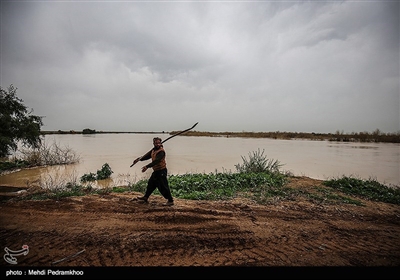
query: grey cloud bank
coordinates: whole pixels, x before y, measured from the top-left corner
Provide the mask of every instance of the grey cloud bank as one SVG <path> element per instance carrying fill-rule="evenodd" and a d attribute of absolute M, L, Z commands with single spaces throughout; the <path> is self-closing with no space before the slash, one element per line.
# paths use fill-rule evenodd
<path fill-rule="evenodd" d="M 399 72 L 399 1 L 331 1 L 325 2 L 295 1 L 211 1 L 182 2 L 168 1 L 147 2 L 43 1 L 2 1 L 1 6 L 1 86 L 6 89 L 11 83 L 18 88 L 17 94 L 36 115 L 44 116 L 42 130 L 81 130 L 85 128 L 110 131 L 167 131 L 183 129 L 199 122 L 196 131 L 282 131 L 327 133 L 336 131 L 355 132 L 380 130 L 384 132 L 400 132 Z"/>

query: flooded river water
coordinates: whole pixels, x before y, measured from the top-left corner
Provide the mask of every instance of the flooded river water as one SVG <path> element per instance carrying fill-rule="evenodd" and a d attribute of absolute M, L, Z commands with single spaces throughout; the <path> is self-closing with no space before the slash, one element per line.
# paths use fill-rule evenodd
<path fill-rule="evenodd" d="M 250 154 L 259 150 L 269 159 L 278 160 L 282 165 L 281 170 L 288 171 L 297 176 L 305 176 L 318 179 L 329 179 L 344 176 L 353 176 L 364 179 L 375 179 L 382 183 L 400 186 L 399 173 L 400 145 L 391 143 L 359 143 L 301 140 L 278 140 L 266 138 L 251 138 L 178 136 L 164 143 L 167 156 L 167 165 L 169 174 L 203 173 L 236 171 L 235 165 L 244 163 L 242 157 L 249 158 Z M 79 163 L 63 166 L 53 166 L 23 170 L 9 174 L 0 176 L 0 185 L 25 186 L 32 182 L 40 180 L 44 182 L 55 184 L 70 181 L 74 178 L 78 180 L 84 174 L 97 172 L 107 162 L 113 171 L 111 179 L 99 183 L 109 185 L 126 185 L 150 176 L 151 170 L 141 173 L 141 167 L 146 163 L 140 162 L 132 167 L 129 167 L 135 158 L 142 155 L 151 149 L 153 137 L 158 136 L 165 140 L 170 134 L 147 134 L 126 133 L 122 134 L 94 134 L 90 135 L 74 134 L 45 135 L 45 140 L 47 144 L 55 143 L 61 147 L 70 147 L 80 158 Z"/>

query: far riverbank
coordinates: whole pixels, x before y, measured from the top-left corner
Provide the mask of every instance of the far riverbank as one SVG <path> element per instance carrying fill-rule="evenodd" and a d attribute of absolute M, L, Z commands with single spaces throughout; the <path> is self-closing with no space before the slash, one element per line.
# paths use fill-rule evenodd
<path fill-rule="evenodd" d="M 218 137 L 233 137 L 256 138 L 266 138 L 287 140 L 296 139 L 300 139 L 322 141 L 351 142 L 376 143 L 400 143 L 400 131 L 396 133 L 383 133 L 377 129 L 373 133 L 368 132 L 348 133 L 341 132 L 331 133 L 283 132 L 278 131 L 272 132 L 213 132 L 199 131 L 193 130 L 180 135 L 183 136 L 195 136 Z M 56 131 L 42 131 L 42 135 L 55 134 L 168 134 L 172 135 L 181 132 L 179 131 L 173 131 L 169 132 L 163 131 L 133 131 L 129 132 L 123 131 L 97 131 L 93 129 L 86 129 L 82 131 L 76 131 L 72 130 L 68 131 L 64 131 L 60 130 Z"/>

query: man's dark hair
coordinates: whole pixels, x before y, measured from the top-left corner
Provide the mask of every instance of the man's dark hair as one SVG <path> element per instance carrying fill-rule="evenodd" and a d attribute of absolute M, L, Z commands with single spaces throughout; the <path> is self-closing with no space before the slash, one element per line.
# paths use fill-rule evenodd
<path fill-rule="evenodd" d="M 153 140 L 153 142 L 157 140 L 160 140 L 158 141 L 162 142 L 162 139 L 158 137 L 154 137 Z"/>

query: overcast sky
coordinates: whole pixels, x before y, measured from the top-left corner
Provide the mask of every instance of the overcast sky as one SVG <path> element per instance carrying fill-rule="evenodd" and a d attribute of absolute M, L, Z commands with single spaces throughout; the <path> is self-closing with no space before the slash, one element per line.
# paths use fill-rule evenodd
<path fill-rule="evenodd" d="M 168 131 L 185 129 L 198 122 L 197 131 L 277 131 L 333 133 L 337 131 L 356 132 L 379 130 L 386 133 L 400 132 L 399 53 L 399 1 L 393 1 L 1 1 L 1 87 L 5 89 L 12 84 L 18 88 L 17 94 L 35 115 L 44 116 L 42 130 L 81 130 L 85 128 L 107 131 Z"/>

